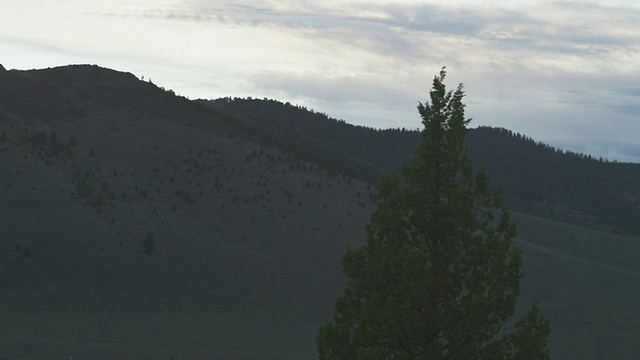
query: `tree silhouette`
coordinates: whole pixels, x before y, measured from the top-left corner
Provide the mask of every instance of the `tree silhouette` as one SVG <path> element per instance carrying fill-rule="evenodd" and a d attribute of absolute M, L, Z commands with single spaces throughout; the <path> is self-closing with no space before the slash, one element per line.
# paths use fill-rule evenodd
<path fill-rule="evenodd" d="M 454 91 L 445 91 L 445 68 L 434 79 L 429 102 L 418 106 L 424 127 L 413 161 L 404 168 L 404 184 L 394 175 L 383 175 L 377 187 L 377 207 L 367 226 L 367 241 L 364 247 L 346 252 L 343 261 L 343 271 L 348 279 L 347 288 L 336 302 L 333 319 L 322 327 L 317 336 L 320 359 L 545 359 L 549 357 L 546 341 L 549 331 L 548 321 L 541 315 L 536 304 L 517 324 L 512 333 L 506 333 L 505 325 L 514 313 L 522 274 L 520 252 L 511 246 L 516 230 L 507 210 L 496 217 L 501 201 L 501 191 L 490 186 L 488 175 L 483 172 L 474 172 L 464 144 L 469 120 L 464 117 L 462 84 Z"/>

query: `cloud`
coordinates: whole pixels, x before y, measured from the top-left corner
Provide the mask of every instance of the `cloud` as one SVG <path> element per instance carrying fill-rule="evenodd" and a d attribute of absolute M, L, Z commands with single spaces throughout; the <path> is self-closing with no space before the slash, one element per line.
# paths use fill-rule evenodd
<path fill-rule="evenodd" d="M 338 103 L 351 102 L 397 104 L 408 97 L 407 91 L 400 86 L 395 86 L 391 84 L 387 86 L 381 85 L 379 79 L 354 76 L 343 76 L 328 78 L 319 73 L 308 72 L 298 75 L 293 75 L 286 73 L 269 72 L 256 75 L 252 79 L 252 83 L 259 88 L 281 91 L 290 96 L 295 96 L 305 98 L 316 98 L 327 102 Z"/>
<path fill-rule="evenodd" d="M 592 76 L 588 86 L 581 88 L 575 88 L 562 93 L 559 101 L 583 108 L 606 110 L 615 113 L 637 116 L 640 124 L 640 87 L 631 85 L 625 86 L 630 79 L 624 78 L 620 76 L 612 76 L 608 74 L 601 74 L 596 76 Z M 640 78 L 631 79 L 631 81 L 640 82 Z"/>
<path fill-rule="evenodd" d="M 398 84 L 393 77 L 406 79 L 418 69 L 435 71 L 445 64 L 461 73 L 465 79 L 492 83 L 499 77 L 511 77 L 543 86 L 535 78 L 549 79 L 560 93 L 572 90 L 569 83 L 562 84 L 557 78 L 567 79 L 566 74 L 594 74 L 611 71 L 638 75 L 637 62 L 640 52 L 640 22 L 628 8 L 602 5 L 595 2 L 542 1 L 524 2 L 520 5 L 497 6 L 469 3 L 459 6 L 445 5 L 441 3 L 407 2 L 300 1 L 296 2 L 246 0 L 233 2 L 214 2 L 202 0 L 184 0 L 176 3 L 141 9 L 137 15 L 152 21 L 195 23 L 203 27 L 228 27 L 237 32 L 237 47 L 244 47 L 245 55 L 256 60 L 233 59 L 238 62 L 250 61 L 257 66 L 263 66 L 246 75 L 254 78 L 256 72 L 284 72 L 274 61 L 280 60 L 289 67 L 291 80 L 306 81 L 305 85 L 325 87 L 318 94 L 328 93 L 326 86 L 333 83 L 337 86 L 354 86 L 354 94 L 363 93 L 359 89 L 362 83 L 385 90 Z M 291 82 L 276 81 L 285 88 L 294 86 Z M 268 33 L 274 40 L 268 43 L 261 33 Z M 215 32 L 203 30 L 203 36 L 215 36 Z M 316 73 L 317 81 L 311 81 L 309 73 Z M 255 83 L 261 79 L 248 79 Z M 263 57 L 271 58 L 260 62 Z"/>
<path fill-rule="evenodd" d="M 32 48 L 45 53 L 56 53 L 70 55 L 77 55 L 79 51 L 75 49 L 63 45 L 41 40 L 22 37 L 6 35 L 0 35 L 0 42 L 20 47 L 27 47 Z"/>
<path fill-rule="evenodd" d="M 614 100 L 608 104 L 608 108 L 613 111 L 622 113 L 634 116 L 636 116 L 640 123 L 640 88 L 636 87 L 631 88 L 615 89 L 610 90 L 611 96 Z"/>
<path fill-rule="evenodd" d="M 623 96 L 634 97 L 638 97 L 640 101 L 640 87 L 629 87 L 627 88 L 612 89 L 614 93 L 619 94 Z"/>
<path fill-rule="evenodd" d="M 278 2 L 260 2 L 250 1 L 212 4 L 207 1 L 186 1 L 179 6 L 168 9 L 148 11 L 145 16 L 170 20 L 223 21 L 239 25 L 270 26 L 293 29 L 314 29 L 319 31 L 331 29 L 347 29 L 376 34 L 403 31 L 481 38 L 506 45 L 527 43 L 544 49 L 548 42 L 562 44 L 625 45 L 634 44 L 639 36 L 630 31 L 623 35 L 617 30 L 609 29 L 600 22 L 593 22 L 594 18 L 604 19 L 606 25 L 615 22 L 618 26 L 636 22 L 637 18 L 629 17 L 628 12 L 615 8 L 601 6 L 595 3 L 541 2 L 535 6 L 513 10 L 480 6 L 456 7 L 424 3 L 407 4 L 342 2 L 338 5 L 328 2 L 323 6 L 312 2 L 301 2 L 296 6 L 283 6 Z M 554 51 L 561 48 L 550 46 Z"/>

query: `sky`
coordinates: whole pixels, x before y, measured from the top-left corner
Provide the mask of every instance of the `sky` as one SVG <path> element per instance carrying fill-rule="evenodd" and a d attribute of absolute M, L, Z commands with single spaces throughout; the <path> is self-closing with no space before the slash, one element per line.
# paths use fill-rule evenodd
<path fill-rule="evenodd" d="M 25 70 L 75 64 L 94 64 L 134 74 L 191 99 L 213 99 L 226 96 L 269 98 L 301 105 L 353 124 L 379 128 L 421 128 L 417 105 L 427 100 L 433 77 L 446 65 L 448 88 L 455 89 L 459 83 L 464 83 L 467 116 L 473 119 L 469 127 L 486 126 L 503 127 L 562 149 L 620 161 L 640 162 L 640 0 L 596 1 L 488 0 L 432 1 L 398 0 L 353 1 L 187 0 L 22 0 L 3 2 L 0 17 L 0 62 L 5 68 Z"/>

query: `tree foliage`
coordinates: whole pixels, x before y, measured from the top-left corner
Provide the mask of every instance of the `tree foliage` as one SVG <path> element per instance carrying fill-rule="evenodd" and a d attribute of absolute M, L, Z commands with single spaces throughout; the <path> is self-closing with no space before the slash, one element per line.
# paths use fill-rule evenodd
<path fill-rule="evenodd" d="M 367 226 L 367 241 L 365 247 L 348 250 L 343 259 L 343 271 L 348 280 L 347 288 L 336 302 L 333 319 L 322 327 L 317 336 L 320 359 L 544 359 L 549 357 L 546 342 L 549 326 L 536 305 L 508 332 L 508 323 L 515 311 L 522 274 L 520 252 L 511 246 L 516 229 L 507 211 L 499 211 L 502 191 L 491 186 L 488 176 L 482 171 L 475 173 L 464 144 L 468 121 L 465 117 L 462 84 L 454 91 L 447 91 L 444 84 L 445 69 L 434 79 L 429 102 L 418 106 L 424 127 L 413 161 L 404 168 L 404 183 L 394 175 L 383 175 L 377 187 L 378 206 Z"/>

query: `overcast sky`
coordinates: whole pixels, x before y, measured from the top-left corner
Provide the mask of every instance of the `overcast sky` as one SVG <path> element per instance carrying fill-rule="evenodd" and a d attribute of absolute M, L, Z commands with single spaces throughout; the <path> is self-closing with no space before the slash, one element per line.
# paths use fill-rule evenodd
<path fill-rule="evenodd" d="M 69 64 L 93 64 L 130 72 L 192 99 L 229 96 L 271 98 L 303 105 L 355 124 L 381 128 L 400 127 L 415 129 L 421 126 L 415 106 L 427 98 L 433 77 L 445 65 L 448 70 L 447 85 L 452 88 L 464 82 L 468 116 L 473 118 L 472 127 L 483 125 L 505 127 L 560 148 L 623 161 L 640 161 L 640 1 L 536 1 L 532 0 L 490 1 L 382 1 L 157 0 L 22 0 L 3 2 L 0 14 L 0 63 L 7 69 L 45 68 Z"/>

